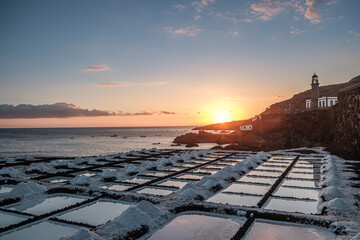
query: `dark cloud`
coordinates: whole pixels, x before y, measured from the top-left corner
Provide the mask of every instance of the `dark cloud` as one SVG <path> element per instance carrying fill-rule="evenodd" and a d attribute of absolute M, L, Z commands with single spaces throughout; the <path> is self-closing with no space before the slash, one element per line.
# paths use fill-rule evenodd
<path fill-rule="evenodd" d="M 107 111 L 99 110 L 95 110 L 97 109 L 92 110 L 84 109 L 76 105 L 62 102 L 60 103 L 39 105 L 21 104 L 16 106 L 14 105 L 8 105 L 6 104 L 0 105 L 0 118 L 3 119 L 26 118 L 58 118 L 81 117 L 85 117 L 108 116 L 115 115 L 115 113 Z"/>
<path fill-rule="evenodd" d="M 173 115 L 178 114 L 176 112 L 162 111 L 160 111 L 159 114 L 161 115 L 162 114 L 169 115 Z"/>
<path fill-rule="evenodd" d="M 117 115 L 120 116 L 147 116 L 152 115 L 155 113 L 144 111 L 135 113 L 131 113 L 125 112 L 120 111 Z"/>

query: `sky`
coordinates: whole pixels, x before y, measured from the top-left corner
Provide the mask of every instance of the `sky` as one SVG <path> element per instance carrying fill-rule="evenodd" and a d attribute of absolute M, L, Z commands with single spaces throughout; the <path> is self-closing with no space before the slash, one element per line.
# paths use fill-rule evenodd
<path fill-rule="evenodd" d="M 1 0 L 0 8 L 0 128 L 19 127 L 117 127 L 140 126 L 195 126 L 225 121 L 245 119 L 260 113 L 272 104 L 289 98 L 293 95 L 310 88 L 311 77 L 315 71 L 319 77 L 320 85 L 345 82 L 360 74 L 360 0 L 191 0 L 187 1 L 173 0 L 75 0 L 32 0 Z"/>

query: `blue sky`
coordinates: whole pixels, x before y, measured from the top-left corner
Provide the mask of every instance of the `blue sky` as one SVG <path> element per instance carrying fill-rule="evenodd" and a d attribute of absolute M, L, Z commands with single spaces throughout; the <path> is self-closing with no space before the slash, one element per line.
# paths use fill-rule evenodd
<path fill-rule="evenodd" d="M 38 105 L 65 102 L 86 109 L 97 109 L 107 111 L 132 113 L 169 111 L 174 113 L 159 119 L 159 114 L 147 116 L 145 124 L 143 116 L 123 117 L 110 117 L 84 124 L 84 126 L 101 124 L 118 126 L 137 125 L 153 125 L 160 122 L 164 125 L 194 125 L 212 122 L 210 112 L 230 111 L 233 119 L 250 117 L 266 108 L 270 104 L 290 97 L 297 92 L 308 89 L 312 72 L 317 71 L 322 85 L 347 81 L 359 74 L 360 56 L 360 0 L 264 0 L 248 1 L 232 0 L 152 1 L 146 0 L 100 1 L 7 1 L 0 1 L 0 104 L 27 104 Z M 52 126 L 67 126 L 68 119 L 46 119 L 53 122 Z M 33 126 L 31 120 L 17 119 L 18 126 Z M 0 126 L 10 126 L 8 120 L 0 120 Z"/>

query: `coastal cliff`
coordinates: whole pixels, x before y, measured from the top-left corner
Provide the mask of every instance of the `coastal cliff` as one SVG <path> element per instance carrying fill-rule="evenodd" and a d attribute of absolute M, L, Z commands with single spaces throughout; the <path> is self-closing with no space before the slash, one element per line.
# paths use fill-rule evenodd
<path fill-rule="evenodd" d="M 174 143 L 204 143 L 208 142 L 222 144 L 231 144 L 225 147 L 217 146 L 219 148 L 238 150 L 251 150 L 256 151 L 261 149 L 267 151 L 281 149 L 304 147 L 325 146 L 327 150 L 343 157 L 355 159 L 360 159 L 360 76 L 349 81 L 346 88 L 338 90 L 338 102 L 335 106 L 325 109 L 296 109 L 292 111 L 279 111 L 271 110 L 261 116 L 263 117 L 253 122 L 253 131 L 239 131 L 237 127 L 249 121 L 235 121 L 230 123 L 216 124 L 196 129 L 214 129 L 218 130 L 222 126 L 226 126 L 226 130 L 237 130 L 232 134 L 213 134 L 202 131 L 199 135 L 193 133 L 180 136 L 174 139 Z M 325 89 L 335 89 L 332 87 L 324 86 Z"/>

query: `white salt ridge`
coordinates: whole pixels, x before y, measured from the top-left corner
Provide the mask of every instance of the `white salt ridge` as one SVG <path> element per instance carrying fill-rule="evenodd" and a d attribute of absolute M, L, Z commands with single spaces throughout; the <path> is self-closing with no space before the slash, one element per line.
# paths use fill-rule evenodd
<path fill-rule="evenodd" d="M 46 187 L 45 187 L 33 182 L 22 182 L 18 184 L 10 191 L 10 192 L 2 194 L 0 194 L 0 199 L 13 198 L 30 199 L 38 197 L 43 195 L 46 190 Z"/>
<path fill-rule="evenodd" d="M 353 212 L 349 205 L 341 198 L 335 198 L 329 201 L 325 202 L 324 202 L 320 205 L 320 209 L 323 209 L 325 206 L 327 210 L 327 213 L 331 215 L 342 216 L 351 216 Z"/>
<path fill-rule="evenodd" d="M 0 170 L 0 175 L 9 175 L 10 177 L 19 178 L 24 177 L 25 175 L 25 174 L 12 167 L 5 167 Z"/>
<path fill-rule="evenodd" d="M 150 231 L 165 223 L 169 218 L 171 216 L 170 212 L 161 210 L 157 207 L 149 202 L 145 201 L 141 201 L 140 203 L 135 206 L 131 206 L 126 210 L 118 217 L 111 221 L 99 227 L 95 231 L 95 233 L 104 238 L 107 239 L 115 238 L 119 236 L 123 236 L 129 232 L 135 230 L 137 230 L 144 226 L 148 227 Z"/>
<path fill-rule="evenodd" d="M 50 172 L 54 169 L 49 167 L 41 163 L 32 163 L 27 169 L 27 171 L 34 171 L 34 170 L 46 173 Z"/>
<path fill-rule="evenodd" d="M 103 240 L 103 238 L 102 238 L 95 233 L 87 229 L 83 228 L 82 228 L 76 232 L 71 236 L 66 236 L 59 239 L 61 240 Z"/>
<path fill-rule="evenodd" d="M 91 177 L 89 176 L 83 175 L 79 175 L 75 177 L 75 178 L 71 180 L 71 184 L 82 185 L 87 185 L 91 187 L 95 187 L 99 185 L 100 183 Z"/>

